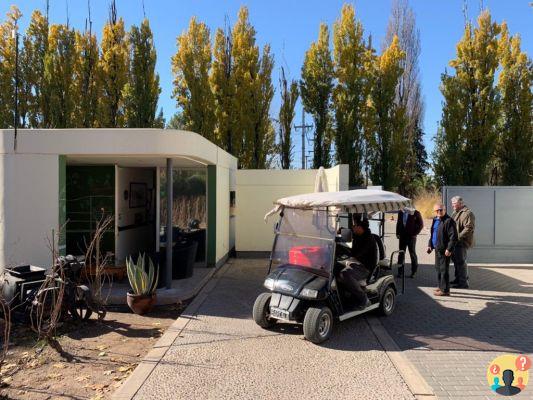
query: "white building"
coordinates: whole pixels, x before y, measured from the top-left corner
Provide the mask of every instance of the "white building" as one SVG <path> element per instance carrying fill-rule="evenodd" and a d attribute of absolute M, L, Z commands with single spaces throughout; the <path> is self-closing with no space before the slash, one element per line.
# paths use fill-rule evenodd
<path fill-rule="evenodd" d="M 234 245 L 234 235 L 230 213 L 230 191 L 235 191 L 235 174 L 237 167 L 237 159 L 198 134 L 185 131 L 150 129 L 62 129 L 58 130 L 19 130 L 15 144 L 14 130 L 0 130 L 0 270 L 7 266 L 25 263 L 47 266 L 52 262 L 49 241 L 52 230 L 63 226 L 58 248 L 64 252 L 77 245 L 76 239 L 84 229 L 91 230 L 84 223 L 94 223 L 95 214 L 101 215 L 102 210 L 115 218 L 114 225 L 106 240 L 112 248 L 116 260 L 121 261 L 132 253 L 160 249 L 160 227 L 166 223 L 160 219 L 161 189 L 161 178 L 166 176 L 165 171 L 180 169 L 194 169 L 205 176 L 207 226 L 205 252 L 206 263 L 213 266 L 224 262 Z M 87 214 L 77 222 L 75 215 Z M 84 192 L 76 199 L 77 192 Z"/>

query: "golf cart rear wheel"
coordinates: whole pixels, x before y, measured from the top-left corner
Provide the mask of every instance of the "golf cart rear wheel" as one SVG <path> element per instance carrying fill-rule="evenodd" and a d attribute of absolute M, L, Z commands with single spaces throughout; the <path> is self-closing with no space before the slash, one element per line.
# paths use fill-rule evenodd
<path fill-rule="evenodd" d="M 396 300 L 396 293 L 393 287 L 389 286 L 384 292 L 381 298 L 379 310 L 382 315 L 387 316 L 391 315 L 394 311 Z"/>
<path fill-rule="evenodd" d="M 321 308 L 309 308 L 305 315 L 303 325 L 303 330 L 305 338 L 313 343 L 318 344 L 328 339 L 332 333 L 334 320 L 333 319 L 333 315 L 329 307 L 325 306 Z"/>
<path fill-rule="evenodd" d="M 253 309 L 253 318 L 257 325 L 263 328 L 267 328 L 271 327 L 276 323 L 275 319 L 270 318 L 270 305 L 271 293 L 261 293 L 257 298 L 254 304 Z"/>

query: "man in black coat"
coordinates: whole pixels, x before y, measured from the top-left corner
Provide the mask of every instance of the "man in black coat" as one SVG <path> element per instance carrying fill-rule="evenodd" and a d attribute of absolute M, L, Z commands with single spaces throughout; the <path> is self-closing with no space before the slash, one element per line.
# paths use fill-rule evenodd
<path fill-rule="evenodd" d="M 375 268 L 378 260 L 378 250 L 376 242 L 370 231 L 368 219 L 363 217 L 357 216 L 354 220 L 352 228 L 354 235 L 352 243 L 351 258 L 338 275 L 339 283 L 352 294 L 356 302 L 356 306 L 363 308 L 369 305 L 369 301 L 366 294 L 366 290 L 359 282 L 366 279 Z"/>
<path fill-rule="evenodd" d="M 423 227 L 423 220 L 419 211 L 411 208 L 405 208 L 398 213 L 398 217 L 396 227 L 396 235 L 399 240 L 399 250 L 403 251 L 399 256 L 398 263 L 403 264 L 405 257 L 406 248 L 408 248 L 411 260 L 411 278 L 415 277 L 418 267 L 418 260 L 416 252 L 416 242 L 417 236 L 421 231 Z"/>
<path fill-rule="evenodd" d="M 436 217 L 433 219 L 427 251 L 428 254 L 435 250 L 435 264 L 438 275 L 438 287 L 434 293 L 437 296 L 450 296 L 450 291 L 449 272 L 450 260 L 456 244 L 458 236 L 455 221 L 447 215 L 445 205 L 438 203 L 433 207 Z"/>

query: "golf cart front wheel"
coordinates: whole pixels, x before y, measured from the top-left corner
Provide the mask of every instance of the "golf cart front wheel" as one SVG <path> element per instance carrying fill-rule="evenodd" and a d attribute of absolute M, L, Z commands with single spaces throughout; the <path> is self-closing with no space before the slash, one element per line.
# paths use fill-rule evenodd
<path fill-rule="evenodd" d="M 389 286 L 384 292 L 381 298 L 379 310 L 382 315 L 387 316 L 391 315 L 394 311 L 396 299 L 396 293 L 393 287 Z"/>
<path fill-rule="evenodd" d="M 257 298 L 254 304 L 253 309 L 253 318 L 257 325 L 263 328 L 268 328 L 272 326 L 276 323 L 275 319 L 270 318 L 270 305 L 271 293 L 261 293 Z"/>
<path fill-rule="evenodd" d="M 333 319 L 333 315 L 329 307 L 325 306 L 321 308 L 309 308 L 305 315 L 303 325 L 303 330 L 305 338 L 313 343 L 318 344 L 328 339 L 332 333 L 334 320 Z"/>

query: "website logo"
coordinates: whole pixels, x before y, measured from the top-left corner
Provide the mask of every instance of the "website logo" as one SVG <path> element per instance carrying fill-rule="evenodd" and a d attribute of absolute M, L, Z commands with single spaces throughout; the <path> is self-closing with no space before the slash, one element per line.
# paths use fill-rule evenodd
<path fill-rule="evenodd" d="M 487 380 L 490 387 L 495 393 L 504 396 L 512 396 L 522 392 L 526 389 L 528 383 L 529 375 L 528 371 L 531 367 L 532 363 L 530 358 L 525 355 L 515 355 L 507 354 L 495 358 L 489 365 L 487 369 Z"/>

